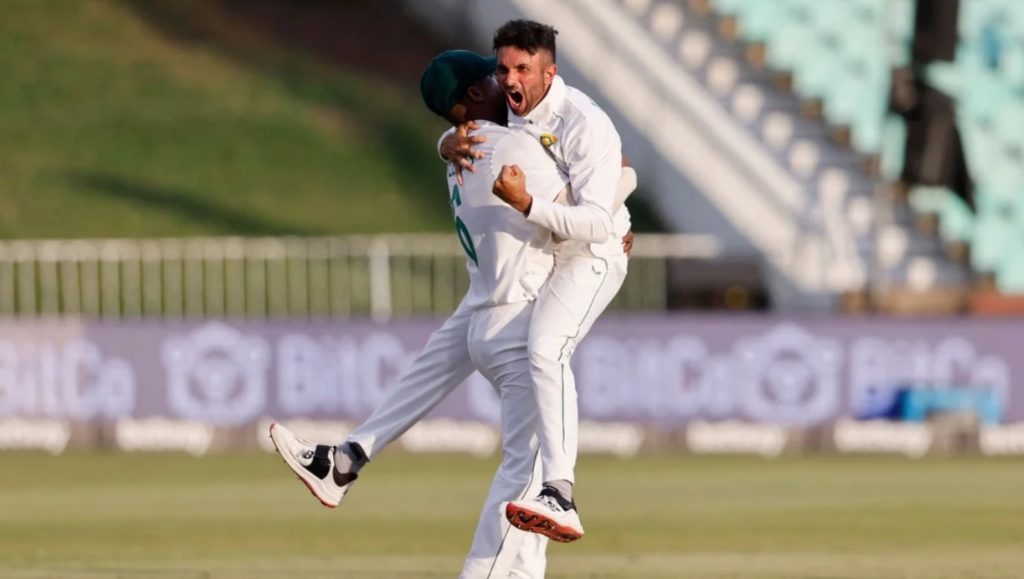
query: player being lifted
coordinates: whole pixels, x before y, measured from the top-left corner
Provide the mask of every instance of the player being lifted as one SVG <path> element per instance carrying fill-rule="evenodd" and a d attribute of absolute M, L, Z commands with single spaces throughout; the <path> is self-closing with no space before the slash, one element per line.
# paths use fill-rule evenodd
<path fill-rule="evenodd" d="M 453 170 L 449 171 L 450 200 L 459 238 L 466 251 L 471 286 L 458 309 L 430 339 L 423 352 L 389 393 L 382 405 L 338 447 L 307 442 L 276 423 L 271 429 L 271 436 L 285 461 L 325 506 L 337 506 L 370 456 L 410 427 L 477 367 L 496 387 L 501 397 L 504 457 L 484 507 L 462 577 L 540 577 L 544 574 L 546 541 L 538 535 L 507 532 L 509 524 L 499 509 L 501 503 L 539 491 L 537 449 L 537 411 L 527 356 L 527 339 L 532 301 L 551 272 L 550 232 L 529 223 L 490 193 L 500 166 L 515 162 L 530 173 L 530 189 L 539 199 L 552 200 L 559 191 L 564 198 L 565 180 L 538 141 L 526 133 L 499 126 L 506 119 L 505 99 L 493 76 L 494 61 L 465 51 L 449 51 L 436 58 L 426 70 L 420 86 L 428 108 L 454 122 L 483 118 L 481 132 L 490 138 L 484 147 L 489 159 L 480 163 L 481 176 L 456 184 Z M 620 194 L 623 199 L 633 190 L 634 178 Z"/>
<path fill-rule="evenodd" d="M 281 426 L 276 426 L 275 441 L 289 464 L 323 504 L 332 507 L 339 504 L 360 470 L 378 452 L 419 420 L 474 370 L 466 345 L 469 311 L 464 301 L 450 319 L 432 335 L 424 350 L 408 370 L 390 390 L 384 401 L 366 421 L 350 434 L 347 440 L 336 447 L 312 444 L 297 438 Z M 600 268 L 591 270 L 591 275 L 608 278 L 601 285 L 602 291 L 596 292 L 590 308 L 581 318 L 576 334 L 565 342 L 574 346 L 583 336 L 620 286 L 625 273 L 625 252 L 632 243 L 628 231 L 628 215 L 619 210 L 623 201 L 635 186 L 635 173 L 623 171 L 622 187 L 612 208 L 617 232 L 626 232 L 622 246 L 616 241 L 603 243 L 601 247 L 583 245 L 575 250 L 560 252 L 554 272 L 571 264 L 583 265 L 591 255 L 609 266 L 603 277 Z M 530 530 L 543 531 L 559 540 L 571 540 L 583 534 L 571 502 L 568 508 L 561 508 L 561 517 L 570 519 L 568 525 L 548 519 L 530 526 Z M 521 195 L 526 191 L 518 175 L 522 175 L 521 169 L 502 171 L 509 179 L 496 181 L 495 190 L 500 192 L 503 188 Z M 574 275 L 556 276 L 561 286 L 545 292 L 553 296 L 576 295 L 571 287 L 578 282 Z M 574 235 L 570 229 L 575 222 L 570 219 L 554 226 L 566 237 Z M 553 134 L 542 134 L 537 141 L 549 147 L 559 138 Z M 549 87 L 554 84 L 568 90 L 557 77 L 547 76 L 541 81 Z M 565 351 L 559 365 L 559 371 L 567 371 L 569 351 Z M 575 403 L 573 395 L 570 409 L 571 429 L 575 424 Z M 570 450 L 575 456 L 575 437 L 567 431 L 566 442 L 571 441 Z M 542 504 L 554 500 L 550 490 L 539 497 Z M 564 506 L 559 502 L 547 505 L 552 511 Z M 571 500 L 571 485 L 567 491 L 568 499 L 559 493 L 562 501 Z M 524 24 L 520 22 L 507 25 L 503 29 Z M 584 260 L 577 260 L 577 253 L 581 253 Z"/>
<path fill-rule="evenodd" d="M 504 89 L 509 112 L 508 127 L 528 133 L 541 142 L 571 182 L 570 204 L 561 205 L 527 193 L 520 167 L 504 167 L 493 192 L 525 217 L 524 221 L 543 226 L 564 240 L 555 249 L 556 270 L 539 297 L 531 323 L 529 349 L 531 368 L 540 414 L 540 443 L 545 487 L 535 499 L 513 501 L 506 506 L 506 516 L 518 528 L 551 536 L 583 536 L 583 529 L 572 495 L 578 443 L 578 412 L 576 388 L 570 360 L 576 347 L 620 289 L 627 273 L 627 256 L 619 240 L 630 232 L 629 212 L 615 196 L 622 165 L 621 140 L 609 117 L 584 93 L 567 85 L 557 73 L 555 28 L 537 22 L 515 19 L 497 29 L 493 44 L 498 64 L 498 79 Z M 466 136 L 466 126 L 444 137 L 439 146 L 442 157 L 468 169 L 487 153 L 472 150 L 472 146 L 483 142 L 487 135 Z"/>

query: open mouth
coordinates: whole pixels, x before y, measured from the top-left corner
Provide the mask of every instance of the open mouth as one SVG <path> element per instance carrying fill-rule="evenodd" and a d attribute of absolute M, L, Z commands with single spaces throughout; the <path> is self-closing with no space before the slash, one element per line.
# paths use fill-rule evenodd
<path fill-rule="evenodd" d="M 518 91 L 514 90 L 508 90 L 508 99 L 510 106 L 514 109 L 518 109 L 522 105 L 524 98 L 522 93 Z"/>

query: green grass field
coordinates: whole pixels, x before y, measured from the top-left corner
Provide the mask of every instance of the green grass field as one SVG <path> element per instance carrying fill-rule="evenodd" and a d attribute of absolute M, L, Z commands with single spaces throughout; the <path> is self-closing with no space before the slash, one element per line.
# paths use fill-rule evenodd
<path fill-rule="evenodd" d="M 445 123 L 421 105 L 416 74 L 442 46 L 425 31 L 394 37 L 385 21 L 396 17 L 393 5 L 371 0 L 348 0 L 333 11 L 323 3 L 263 0 L 261 6 L 284 5 L 290 15 L 331 14 L 329 34 L 350 37 L 363 44 L 356 57 L 342 49 L 314 51 L 273 35 L 231 9 L 244 3 L 218 0 L 3 0 L 0 10 L 0 207 L 0 238 L 154 237 L 210 235 L 319 235 L 345 233 L 452 231 L 442 165 L 433 150 Z M 631 200 L 637 231 L 655 229 L 656 221 L 636 199 Z M 362 14 L 356 25 L 345 17 Z"/>
<path fill-rule="evenodd" d="M 207 0 L 4 0 L 0 13 L 0 130 L 0 204 L 0 238 L 322 234 L 344 232 L 447 231 L 451 228 L 442 168 L 433 149 L 444 124 L 421 105 L 417 86 L 327 64 L 303 51 L 271 42 L 233 19 Z M 432 51 L 422 55 L 424 66 Z"/>
<path fill-rule="evenodd" d="M 71 454 L 60 457 L 19 454 L 0 454 L 0 577 L 6 578 L 414 578 L 455 577 L 470 540 L 476 516 L 495 462 L 448 456 L 436 457 L 387 453 L 368 469 L 339 510 L 323 509 L 274 455 L 250 454 L 198 459 L 180 455 Z M 581 462 L 577 495 L 588 534 L 579 544 L 549 546 L 549 578 L 686 578 L 1023 577 L 1024 571 L 1024 462 L 974 459 L 912 461 L 886 458 L 812 458 L 788 459 L 648 457 L 630 461 L 585 456 Z"/>

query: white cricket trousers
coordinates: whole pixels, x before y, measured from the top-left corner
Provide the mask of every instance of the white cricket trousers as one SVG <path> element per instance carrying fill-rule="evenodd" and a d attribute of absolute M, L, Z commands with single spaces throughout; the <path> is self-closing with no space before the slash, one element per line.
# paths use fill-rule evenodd
<path fill-rule="evenodd" d="M 541 489 L 540 462 L 538 458 L 538 411 L 532 382 L 527 348 L 533 302 L 522 302 L 477 310 L 472 316 L 469 329 L 469 354 L 475 366 L 495 388 L 501 400 L 501 420 L 503 435 L 503 459 L 494 477 L 480 516 L 472 545 L 459 579 L 543 578 L 546 566 L 545 550 L 547 539 L 537 534 L 520 531 L 509 524 L 501 508 L 501 503 L 537 495 Z"/>
<path fill-rule="evenodd" d="M 576 384 L 570 361 L 574 350 L 621 288 L 627 274 L 628 259 L 625 254 L 599 257 L 567 252 L 563 255 L 556 253 L 556 266 L 551 277 L 542 289 L 533 312 L 530 331 L 529 350 L 530 371 L 535 387 L 535 393 L 540 415 L 540 442 L 544 482 L 563 479 L 573 482 L 578 448 L 578 410 Z"/>
<path fill-rule="evenodd" d="M 403 434 L 421 419 L 473 373 L 475 368 L 469 354 L 467 338 L 472 311 L 460 305 L 454 313 L 429 338 L 425 347 L 394 385 L 389 388 L 383 401 L 366 420 L 348 435 L 347 441 L 359 443 L 371 460 L 381 450 Z"/>
<path fill-rule="evenodd" d="M 469 339 L 473 311 L 461 306 L 432 334 L 423 350 L 393 386 L 371 416 L 348 435 L 347 441 L 359 443 L 371 459 L 421 419 L 476 370 L 470 354 Z M 536 437 L 532 439 L 530 474 L 522 475 L 526 466 L 521 448 L 526 430 L 520 429 L 512 436 L 505 432 L 503 462 L 493 480 L 462 575 L 466 579 L 539 579 L 545 576 L 547 540 L 541 536 L 511 528 L 500 509 L 500 503 L 539 493 L 540 474 L 529 477 L 537 467 Z M 518 322 L 507 327 L 497 348 L 515 344 L 508 352 L 513 359 L 518 358 L 524 367 L 519 373 L 528 375 L 525 344 L 531 308 L 517 309 L 512 305 L 505 309 L 493 308 L 490 317 L 517 312 L 512 318 Z M 508 420 L 515 420 L 514 413 L 507 408 L 516 398 L 524 398 L 522 386 L 500 391 L 503 427 L 508 428 Z M 517 402 L 536 409 L 532 388 L 527 388 L 525 399 Z M 478 358 L 491 360 L 500 365 L 501 356 L 478 352 Z M 506 339 L 513 330 L 523 332 L 518 343 Z"/>

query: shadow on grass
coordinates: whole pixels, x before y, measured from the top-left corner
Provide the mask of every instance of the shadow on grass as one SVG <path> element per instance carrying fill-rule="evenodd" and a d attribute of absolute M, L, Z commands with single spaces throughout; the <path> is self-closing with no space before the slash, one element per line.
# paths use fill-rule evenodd
<path fill-rule="evenodd" d="M 243 213 L 202 199 L 197 193 L 186 190 L 151 184 L 110 174 L 80 171 L 70 171 L 63 174 L 70 185 L 82 191 L 179 215 L 195 223 L 208 225 L 214 228 L 242 235 L 264 235 L 271 236 L 304 234 L 323 235 L 323 231 L 310 231 L 308 227 L 293 227 L 256 216 Z"/>
<path fill-rule="evenodd" d="M 274 81 L 296 97 L 317 106 L 344 111 L 358 126 L 359 134 L 368 135 L 367 152 L 392 167 L 391 174 L 427 223 L 445 224 L 451 218 L 445 192 L 444 169 L 435 152 L 436 141 L 444 125 L 419 103 L 418 76 L 430 58 L 444 47 L 424 33 L 423 28 L 401 13 L 401 3 L 394 0 L 243 0 L 121 0 L 151 27 L 174 42 L 207 48 L 225 56 L 240 65 Z"/>

